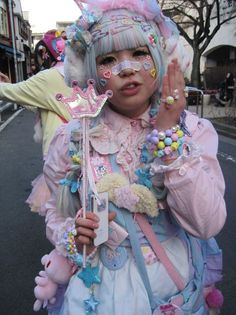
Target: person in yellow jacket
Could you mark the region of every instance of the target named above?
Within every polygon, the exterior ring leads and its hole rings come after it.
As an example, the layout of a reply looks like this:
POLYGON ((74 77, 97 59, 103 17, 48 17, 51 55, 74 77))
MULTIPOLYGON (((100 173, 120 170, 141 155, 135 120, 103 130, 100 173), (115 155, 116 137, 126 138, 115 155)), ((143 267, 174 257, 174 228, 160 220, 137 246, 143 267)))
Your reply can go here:
MULTIPOLYGON (((34 110, 35 108, 40 109, 42 132, 42 145, 43 157, 47 154, 49 144, 55 132, 59 125, 70 120, 71 118, 70 114, 62 104, 56 100, 56 94, 60 92, 68 96, 72 93, 72 89, 65 84, 63 73, 63 63, 47 70, 41 71, 36 74, 25 81, 13 84, 11 83, 0 83, 0 99, 14 102, 28 109, 34 110)), ((3 79, 2 73, 0 76, 3 79)))
MULTIPOLYGON (((14 102, 30 110, 36 111, 39 110, 40 118, 39 123, 42 129, 42 150, 43 158, 46 157, 49 145, 57 128, 63 123, 67 122, 72 118, 70 114, 62 104, 56 98, 56 94, 60 93, 66 96, 70 96, 72 93, 72 89, 68 85, 72 82, 65 83, 64 72, 64 64, 59 57, 62 55, 52 50, 53 45, 49 44, 56 39, 56 33, 53 37, 53 30, 46 32, 41 43, 37 47, 36 56, 40 50, 41 50, 45 56, 49 56, 54 62, 48 62, 44 63, 53 67, 40 71, 25 81, 12 84, 7 76, 0 72, 0 99, 14 102)), ((27 201, 32 211, 44 215, 44 205, 49 196, 49 192, 45 182, 44 178, 41 173, 32 183, 33 189, 27 201)), ((41 61, 44 58, 41 53, 41 61)), ((40 138, 37 134, 36 138, 40 138)), ((84 76, 81 73, 81 78, 84 76)))

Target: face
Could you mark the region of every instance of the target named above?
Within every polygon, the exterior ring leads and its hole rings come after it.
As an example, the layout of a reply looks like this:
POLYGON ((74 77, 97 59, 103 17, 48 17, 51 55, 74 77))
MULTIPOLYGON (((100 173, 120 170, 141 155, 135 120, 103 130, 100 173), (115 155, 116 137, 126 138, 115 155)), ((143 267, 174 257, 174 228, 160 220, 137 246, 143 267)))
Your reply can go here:
POLYGON ((103 56, 99 56, 96 60, 98 77, 100 81, 100 86, 102 86, 102 94, 107 90, 112 90, 113 94, 112 98, 110 100, 110 105, 113 110, 121 114, 131 118, 134 118, 146 111, 150 104, 150 98, 156 89, 157 75, 153 60, 147 47, 146 46, 128 50, 124 50, 107 54, 103 56))

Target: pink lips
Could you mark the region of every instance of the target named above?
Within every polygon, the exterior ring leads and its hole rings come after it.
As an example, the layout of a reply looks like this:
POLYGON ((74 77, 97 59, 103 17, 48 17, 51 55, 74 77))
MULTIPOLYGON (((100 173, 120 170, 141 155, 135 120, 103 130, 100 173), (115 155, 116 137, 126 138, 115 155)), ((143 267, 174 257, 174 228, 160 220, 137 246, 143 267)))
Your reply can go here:
POLYGON ((140 91, 141 87, 140 83, 136 82, 129 82, 122 86, 121 91, 122 94, 126 96, 131 96, 135 95, 140 91))

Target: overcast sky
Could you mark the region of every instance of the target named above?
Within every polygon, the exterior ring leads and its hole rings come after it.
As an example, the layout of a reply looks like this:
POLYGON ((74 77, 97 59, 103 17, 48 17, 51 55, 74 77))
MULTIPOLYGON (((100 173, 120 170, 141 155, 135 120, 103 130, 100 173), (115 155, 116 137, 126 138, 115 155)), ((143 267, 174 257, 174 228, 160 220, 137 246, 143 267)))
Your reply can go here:
POLYGON ((44 32, 48 30, 56 27, 56 21, 73 21, 77 19, 80 14, 80 12, 77 6, 73 0, 21 0, 22 11, 29 11, 29 20, 33 32, 44 32))

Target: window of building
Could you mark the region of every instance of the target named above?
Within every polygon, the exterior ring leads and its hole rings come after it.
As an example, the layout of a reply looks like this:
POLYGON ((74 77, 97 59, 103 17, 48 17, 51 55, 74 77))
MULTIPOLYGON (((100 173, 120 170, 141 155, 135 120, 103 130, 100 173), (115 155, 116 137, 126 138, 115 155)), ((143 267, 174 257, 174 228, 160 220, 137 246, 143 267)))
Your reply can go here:
POLYGON ((8 25, 7 10, 6 5, 5 3, 0 1, 0 35, 2 35, 6 37, 9 37, 9 29, 8 25))

